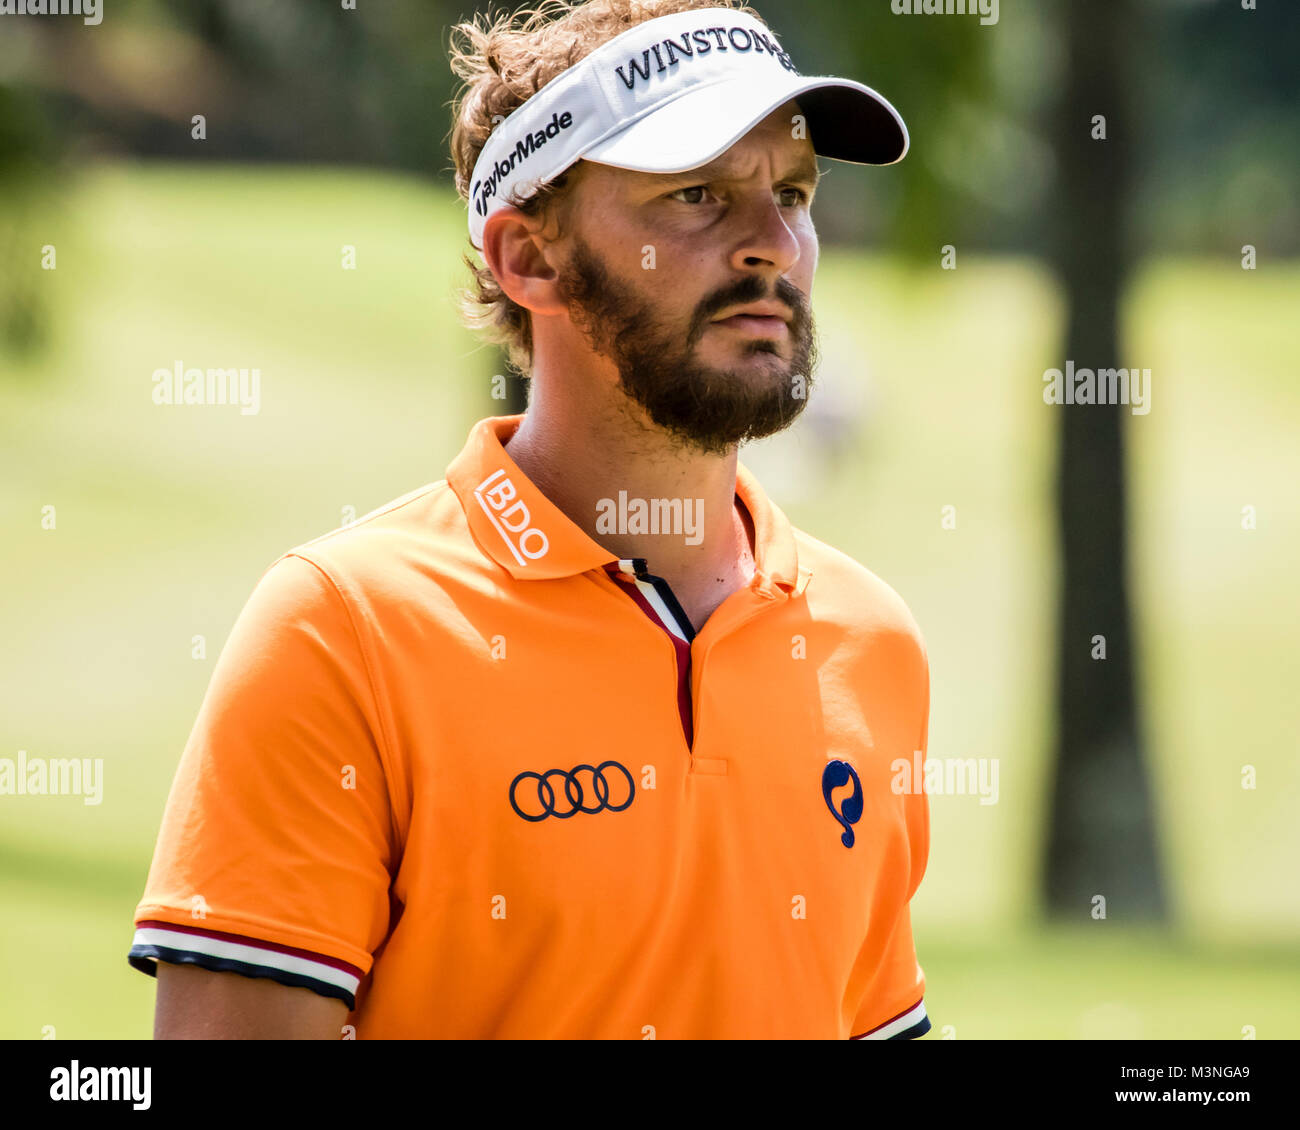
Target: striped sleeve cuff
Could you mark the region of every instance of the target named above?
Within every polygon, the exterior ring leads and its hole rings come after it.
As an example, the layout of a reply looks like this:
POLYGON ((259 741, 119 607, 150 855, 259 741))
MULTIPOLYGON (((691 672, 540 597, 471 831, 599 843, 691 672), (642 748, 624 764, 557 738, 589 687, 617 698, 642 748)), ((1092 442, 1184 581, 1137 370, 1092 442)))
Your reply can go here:
POLYGON ((861 1040, 902 1040, 913 1039, 923 1035, 931 1029, 931 1023, 926 1013, 923 999, 913 1006, 866 1032, 850 1038, 861 1040))
POLYGON ((236 972, 252 978, 268 978, 289 986, 309 988, 322 995, 343 1000, 351 1011, 356 1006, 355 993, 363 974, 359 968, 342 960, 306 950, 226 932, 150 920, 138 921, 128 959, 131 967, 156 977, 158 961, 179 964, 191 964, 217 972, 236 972))

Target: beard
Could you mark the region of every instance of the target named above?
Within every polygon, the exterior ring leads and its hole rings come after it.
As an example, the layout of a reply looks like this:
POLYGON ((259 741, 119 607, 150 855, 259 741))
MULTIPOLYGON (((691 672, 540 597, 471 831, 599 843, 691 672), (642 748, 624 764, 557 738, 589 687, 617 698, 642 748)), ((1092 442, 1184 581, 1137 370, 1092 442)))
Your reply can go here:
MULTIPOLYGON (((630 283, 613 275, 588 244, 574 235, 574 250, 556 285, 574 323, 596 352, 615 362, 622 392, 643 409, 650 420, 684 447, 705 454, 724 454, 736 444, 773 435, 789 427, 805 408, 819 354, 815 325, 806 295, 784 278, 778 278, 773 296, 762 278, 752 274, 702 300, 686 327, 666 322, 630 283), (710 326, 710 318, 728 307, 760 301, 774 296, 792 310, 788 326, 789 360, 779 365, 746 365, 733 370, 702 365, 695 358, 696 345, 710 326)), ((739 346, 745 358, 767 352, 780 360, 783 342, 751 337, 739 346)))

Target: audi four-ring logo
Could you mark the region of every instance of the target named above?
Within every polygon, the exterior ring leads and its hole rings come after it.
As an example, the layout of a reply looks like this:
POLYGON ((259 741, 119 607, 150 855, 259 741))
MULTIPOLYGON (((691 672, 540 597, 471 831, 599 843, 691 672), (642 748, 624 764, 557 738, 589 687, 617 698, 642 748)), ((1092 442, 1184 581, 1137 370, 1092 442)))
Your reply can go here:
POLYGON ((510 784, 509 797, 512 808, 524 820, 538 822, 552 815, 564 820, 581 812, 593 814, 603 811, 618 812, 629 807, 634 799, 635 789, 632 776, 628 769, 616 761, 608 760, 596 766, 581 764, 571 770, 551 769, 541 774, 531 771, 521 772, 510 784), (617 799, 623 788, 616 788, 615 801, 611 801, 611 782, 605 771, 612 768, 619 772, 613 777, 616 787, 619 773, 626 781, 626 795, 624 799, 617 799), (526 780, 536 780, 536 798, 534 803, 531 789, 525 787, 520 794, 519 786, 526 780), (579 777, 584 774, 588 775, 588 787, 596 802, 591 805, 586 804, 588 793, 579 777), (563 780, 563 797, 557 800, 556 788, 551 782, 555 777, 563 780), (533 812, 525 811, 518 802, 522 799, 533 812))

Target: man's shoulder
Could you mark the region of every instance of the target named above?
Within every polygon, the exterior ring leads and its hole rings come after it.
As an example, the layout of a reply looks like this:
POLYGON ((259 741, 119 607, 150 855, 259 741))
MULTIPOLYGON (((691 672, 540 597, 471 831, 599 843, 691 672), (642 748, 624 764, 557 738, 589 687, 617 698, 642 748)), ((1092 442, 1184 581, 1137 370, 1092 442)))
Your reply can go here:
POLYGON ((806 594, 816 607, 816 614, 852 622, 874 632, 898 633, 910 637, 923 647, 921 631, 907 603, 897 590, 871 569, 850 555, 798 528, 794 528, 799 563, 813 574, 806 594))
POLYGON ((340 526, 284 551, 277 563, 287 558, 299 558, 311 563, 342 591, 392 592, 403 576, 428 576, 456 569, 456 562, 464 557, 467 529, 460 503, 444 478, 409 491, 340 526))

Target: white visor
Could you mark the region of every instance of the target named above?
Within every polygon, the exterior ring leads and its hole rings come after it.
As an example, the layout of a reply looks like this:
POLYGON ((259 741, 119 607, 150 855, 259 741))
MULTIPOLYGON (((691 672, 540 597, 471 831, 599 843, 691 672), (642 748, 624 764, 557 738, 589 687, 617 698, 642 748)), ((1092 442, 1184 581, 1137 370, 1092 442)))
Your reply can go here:
POLYGON ((886 99, 861 83, 831 76, 801 76, 770 30, 752 15, 724 8, 706 8, 651 19, 615 37, 560 74, 498 124, 480 154, 470 181, 468 217, 471 243, 480 250, 486 218, 508 204, 519 204, 581 159, 643 172, 672 173, 695 168, 719 156, 774 110, 796 97, 812 147, 821 156, 850 163, 885 165, 900 161, 909 147, 908 133, 900 115, 886 99))

